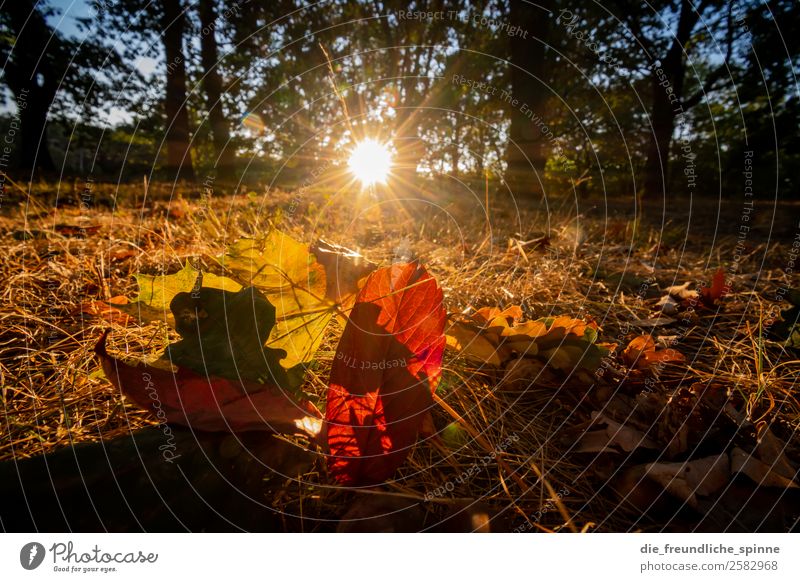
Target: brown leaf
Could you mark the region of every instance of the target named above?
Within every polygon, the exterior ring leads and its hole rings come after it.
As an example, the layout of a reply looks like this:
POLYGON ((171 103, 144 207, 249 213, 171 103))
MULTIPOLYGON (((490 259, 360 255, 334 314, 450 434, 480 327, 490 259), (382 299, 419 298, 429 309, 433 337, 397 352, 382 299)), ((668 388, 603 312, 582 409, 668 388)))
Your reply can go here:
POLYGON ((352 305, 352 301, 359 290, 359 282, 376 268, 375 264, 367 260, 364 256, 357 252, 336 244, 320 239, 310 247, 310 251, 324 268, 326 276, 326 297, 337 303, 344 303, 348 307, 352 305))
POLYGON ((116 296, 106 300, 98 300, 86 302, 80 305, 74 313, 97 317, 111 323, 115 323, 126 326, 134 322, 135 319, 115 306, 128 305, 128 299, 124 296, 116 296))
POLYGON ((743 450, 737 447, 731 451, 731 468, 732 472, 745 474, 758 485, 766 487, 795 488, 799 487, 793 480, 782 475, 771 466, 743 450))
POLYGON ((554 373, 550 370, 544 362, 538 359, 521 356, 511 360, 506 364, 504 377, 498 385, 498 389, 507 390, 511 389, 523 391, 531 387, 536 385, 540 386, 557 387, 558 383, 558 379, 554 373))
POLYGON ((112 248, 109 252, 109 257, 111 261, 122 261, 136 256, 140 253, 135 249, 124 246, 120 246, 112 248))
POLYGON ((661 485, 667 492, 685 501, 693 508, 699 508, 699 497, 708 497, 721 489, 728 483, 731 473, 731 463, 728 455, 724 453, 719 455, 707 457, 681 463, 663 463, 659 462, 647 464, 645 474, 649 478, 661 485))
POLYGON ((587 431, 580 437, 574 452, 592 453, 609 452, 630 452, 638 448, 660 449, 659 445, 635 428, 618 423, 599 412, 595 411, 591 414, 593 426, 605 425, 605 429, 587 431))
POLYGON ((495 344, 475 325, 471 323, 457 320, 451 322, 445 333, 448 348, 459 353, 459 355, 477 363, 483 363, 499 367, 511 354, 507 348, 495 344))
POLYGON ((775 436, 765 422, 757 426, 758 437, 757 438, 756 453, 761 460, 772 468, 772 470, 789 479, 794 479, 797 473, 796 469, 789 460, 785 453, 786 445, 782 440, 775 436))
POLYGON ((725 271, 721 268, 719 268, 712 278, 712 282, 710 287, 704 287, 700 289, 699 294, 700 299, 705 306, 709 308, 715 307, 722 298, 729 292, 729 288, 726 284, 725 271))
POLYGON ((142 407, 150 411, 159 421, 188 426, 195 430, 216 432, 221 431, 241 432, 254 431, 304 433, 312 437, 318 436, 321 426, 321 414, 310 402, 293 398, 285 391, 274 386, 245 380, 237 381, 216 377, 206 377, 185 368, 178 368, 175 372, 144 364, 131 365, 110 356, 106 350, 106 331, 96 345, 95 350, 107 378, 124 394, 142 407))

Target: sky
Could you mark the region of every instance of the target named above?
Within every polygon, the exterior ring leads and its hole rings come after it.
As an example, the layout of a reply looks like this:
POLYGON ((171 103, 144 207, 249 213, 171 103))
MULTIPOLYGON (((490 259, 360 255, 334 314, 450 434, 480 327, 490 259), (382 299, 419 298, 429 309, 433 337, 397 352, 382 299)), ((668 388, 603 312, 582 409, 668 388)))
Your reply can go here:
POLYGON ((49 23, 57 30, 66 35, 76 38, 82 38, 86 35, 80 31, 76 22, 76 18, 87 17, 91 17, 94 13, 87 0, 51 0, 49 4, 63 14, 49 18, 49 23))
MULTIPOLYGON (((80 41, 86 38, 88 32, 80 28, 77 19, 82 18, 91 18, 97 13, 92 6, 92 0, 49 0, 48 5, 56 9, 57 14, 48 17, 48 23, 56 30, 65 36, 73 38, 80 41)), ((145 77, 149 76, 155 69, 158 63, 155 59, 148 57, 139 57, 134 64, 145 77)), ((132 116, 127 112, 117 108, 113 108, 106 113, 106 119, 111 125, 130 120, 132 116)), ((0 114, 17 112, 15 102, 6 88, 6 95, 4 100, 0 96, 0 114)))

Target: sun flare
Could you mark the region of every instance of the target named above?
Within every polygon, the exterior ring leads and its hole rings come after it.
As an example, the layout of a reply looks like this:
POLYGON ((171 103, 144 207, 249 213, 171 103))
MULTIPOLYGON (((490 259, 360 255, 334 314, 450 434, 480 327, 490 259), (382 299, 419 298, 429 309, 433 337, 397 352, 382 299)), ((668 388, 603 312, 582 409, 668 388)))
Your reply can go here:
POLYGON ((391 168, 391 154, 387 146, 373 139, 365 139, 357 144, 350 156, 348 164, 350 170, 357 179, 361 181, 364 186, 368 186, 378 183, 385 183, 391 168))

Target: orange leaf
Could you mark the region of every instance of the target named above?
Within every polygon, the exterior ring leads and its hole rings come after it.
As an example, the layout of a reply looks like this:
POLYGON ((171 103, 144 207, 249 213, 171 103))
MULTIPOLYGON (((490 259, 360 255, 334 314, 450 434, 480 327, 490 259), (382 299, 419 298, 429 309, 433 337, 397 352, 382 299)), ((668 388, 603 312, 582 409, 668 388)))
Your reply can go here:
POLYGON ((98 300, 86 302, 80 305, 74 313, 79 314, 97 317, 112 323, 117 323, 124 326, 130 324, 134 319, 124 312, 114 306, 117 305, 125 305, 129 303, 125 296, 116 296, 106 300, 98 300))
POLYGON ((715 273, 712 278, 711 286, 707 288, 705 287, 700 290, 700 297, 702 302, 708 307, 712 307, 716 304, 718 300, 722 298, 727 294, 729 290, 726 285, 725 271, 720 267, 715 273))
POLYGON ((624 350, 622 354, 623 360, 628 367, 635 369, 647 369, 655 364, 678 363, 685 361, 684 355, 671 348, 664 350, 657 350, 655 343, 651 336, 647 335, 642 335, 633 339, 624 350))

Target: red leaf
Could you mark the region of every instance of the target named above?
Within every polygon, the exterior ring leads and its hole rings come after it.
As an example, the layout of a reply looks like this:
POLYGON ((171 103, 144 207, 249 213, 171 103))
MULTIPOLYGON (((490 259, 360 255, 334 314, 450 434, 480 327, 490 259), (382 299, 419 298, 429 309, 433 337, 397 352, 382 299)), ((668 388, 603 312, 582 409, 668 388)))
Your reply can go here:
POLYGON ((444 329, 446 314, 442 304, 442 290, 424 268, 415 262, 395 265, 375 271, 368 279, 358 296, 339 344, 332 368, 327 399, 326 419, 330 452, 328 464, 332 476, 341 484, 362 485, 379 483, 388 479, 405 459, 421 428, 426 414, 432 405, 432 394, 440 377, 442 356, 445 344, 444 329))
POLYGON ((719 268, 712 277, 711 288, 702 288, 700 291, 700 296, 703 303, 712 308, 718 300, 725 296, 728 292, 726 285, 725 273, 723 269, 719 268))
POLYGON ((197 430, 234 432, 263 431, 296 433, 303 432, 313 437, 319 432, 321 413, 308 401, 296 401, 286 392, 276 387, 251 381, 237 381, 216 377, 205 377, 183 367, 174 372, 143 364, 131 366, 108 355, 105 345, 108 332, 105 332, 95 347, 105 374, 114 385, 140 406, 150 411, 161 421, 187 426, 197 430))

